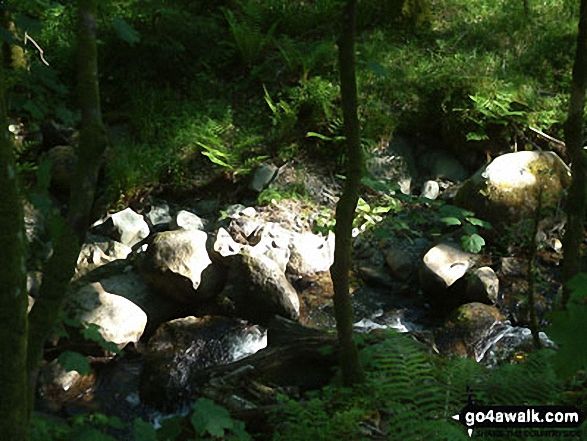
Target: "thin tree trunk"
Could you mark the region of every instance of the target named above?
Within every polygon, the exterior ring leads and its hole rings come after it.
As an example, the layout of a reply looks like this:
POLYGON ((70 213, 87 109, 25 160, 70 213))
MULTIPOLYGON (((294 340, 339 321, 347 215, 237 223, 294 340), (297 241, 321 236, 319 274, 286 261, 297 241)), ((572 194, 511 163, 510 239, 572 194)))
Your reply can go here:
POLYGON ((577 45, 572 75, 572 87, 570 98, 568 116, 564 129, 566 146, 571 160, 572 182, 569 190, 567 204, 567 225, 563 241, 564 247, 563 280, 564 285, 563 292, 562 307, 566 306, 569 299, 570 293, 567 284, 570 279, 580 271, 580 245, 584 236, 584 227, 586 203, 587 167, 587 159, 583 147, 584 136, 583 123, 585 100, 585 90, 587 83, 587 0, 582 0, 580 6, 580 16, 578 30, 577 45))
MULTIPOLYGON (((20 195, 13 149, 7 128, 7 120, 5 100, 6 78, 5 63, 0 62, 0 241, 2 248, 0 255, 0 361, 1 365, 0 378, 0 433, 3 440, 14 441, 28 440, 29 421, 28 416, 26 363, 27 343, 27 317, 28 297, 26 287, 26 252, 22 201, 20 195)), ((3 55, 8 52, 3 50, 3 55)))
POLYGON ((77 55, 78 59, 78 94, 82 118, 82 125, 80 135, 80 148, 77 168, 71 195, 69 216, 68 220, 82 243, 89 224, 103 154, 107 144, 106 132, 102 121, 99 88, 97 58, 96 23, 96 17, 97 0, 79 0, 79 30, 77 55))
POLYGON ((334 265, 330 268, 334 289, 334 306, 341 358, 341 368, 343 383, 346 387, 365 380, 353 334, 353 309, 349 289, 349 271, 351 267, 351 253, 352 225, 358 200, 358 191, 363 171, 363 158, 359 135, 359 123, 357 113, 357 98, 355 64, 355 22, 356 0, 348 0, 343 13, 343 23, 342 32, 338 43, 339 51, 339 63, 344 123, 347 151, 347 169, 345 187, 336 208, 335 245, 334 265))
POLYGON ((57 237, 53 238, 55 243, 53 255, 47 263, 39 296, 29 316, 29 345, 27 369, 31 386, 36 383, 36 371, 43 354, 44 344, 59 316, 72 275, 73 276, 78 255, 88 227, 102 156, 107 143, 106 134, 101 117, 97 62, 96 23, 95 17, 96 7, 96 0, 78 0, 78 15, 79 25, 77 55, 78 59, 78 93, 82 118, 77 167, 72 186, 67 222, 61 218, 54 219, 59 223, 57 237))

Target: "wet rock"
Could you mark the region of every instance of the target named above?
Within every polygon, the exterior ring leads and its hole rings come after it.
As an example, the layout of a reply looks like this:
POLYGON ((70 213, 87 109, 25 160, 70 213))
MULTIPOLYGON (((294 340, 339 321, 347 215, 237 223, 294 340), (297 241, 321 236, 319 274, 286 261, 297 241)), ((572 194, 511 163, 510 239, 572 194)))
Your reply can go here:
POLYGON ((226 285, 220 296, 227 313, 243 318, 266 323, 273 315, 280 315, 287 318, 295 319, 299 317, 300 304, 297 292, 290 283, 277 263, 266 256, 252 253, 245 247, 240 254, 230 257, 230 266, 226 285))
POLYGON ((385 252, 385 261, 392 274, 397 280, 404 281, 412 280, 416 277, 421 264, 422 259, 431 244, 428 240, 421 238, 417 238, 413 240, 403 240, 398 238, 394 238, 385 252))
POLYGON ((200 371, 211 366, 227 364, 251 354, 266 346, 266 333, 260 327, 232 318, 213 316, 200 317, 188 317, 171 321, 161 325, 150 339, 147 347, 140 385, 140 394, 142 402, 162 408, 174 408, 192 396, 195 391, 192 379, 200 371))
POLYGON ((435 334, 435 339, 436 345, 441 353, 456 355, 463 357, 475 357, 475 346, 489 335, 493 325, 498 321, 505 319, 498 309, 493 306, 475 302, 462 305, 449 316, 442 327, 437 330, 435 334))
POLYGON ((93 397, 93 391, 96 385, 96 379, 94 375, 81 375, 76 371, 66 371, 57 360, 53 361, 40 369, 38 385, 37 384, 41 404, 45 406, 52 412, 57 412, 70 405, 77 407, 86 407, 91 401, 93 397))
POLYGON ((489 220, 493 225, 505 225, 525 219, 534 217, 540 191, 542 188, 542 205, 543 209, 556 206, 563 196, 564 189, 570 184, 570 173, 569 169, 556 153, 544 151, 521 151, 500 156, 463 183, 456 196, 456 203, 460 206, 471 210, 481 219, 489 220))
POLYGON ((490 304, 497 304, 499 297, 499 279, 491 267, 481 267, 472 272, 467 279, 466 294, 466 302, 478 302, 490 304))
MULTIPOLYGON (((522 361, 527 354, 535 350, 533 338, 530 329, 522 327, 513 327, 508 321, 504 322, 496 322, 491 328, 487 336, 476 344, 475 349, 475 360, 487 366, 493 367, 503 363, 514 363, 522 361)), ((539 338, 543 348, 548 348, 555 349, 557 345, 543 332, 539 332, 539 338)))
POLYGON ((127 208, 111 215, 105 220, 92 228, 92 232, 96 234, 108 237, 130 247, 138 243, 147 237, 150 232, 148 225, 141 215, 135 212, 131 208, 127 208))
POLYGON ((160 292, 173 299, 185 304, 196 304, 210 297, 215 293, 203 288, 199 289, 203 279, 203 272, 212 264, 206 248, 207 233, 197 230, 177 230, 154 234, 139 265, 141 274, 155 290, 160 292))

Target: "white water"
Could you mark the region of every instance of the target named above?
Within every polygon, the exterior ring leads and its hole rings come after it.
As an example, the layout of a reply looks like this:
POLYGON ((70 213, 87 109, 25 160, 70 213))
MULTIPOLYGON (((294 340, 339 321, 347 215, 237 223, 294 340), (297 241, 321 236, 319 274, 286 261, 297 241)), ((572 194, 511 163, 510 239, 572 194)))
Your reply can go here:
MULTIPOLYGON (((475 347, 475 355, 476 361, 484 364, 490 367, 497 365, 502 360, 510 359, 513 354, 518 351, 532 348, 533 344, 531 330, 528 328, 511 326, 509 321, 502 322, 498 321, 492 325, 487 334, 475 347)), ((543 331, 538 334, 543 347, 554 348, 557 346, 553 343, 543 331)))

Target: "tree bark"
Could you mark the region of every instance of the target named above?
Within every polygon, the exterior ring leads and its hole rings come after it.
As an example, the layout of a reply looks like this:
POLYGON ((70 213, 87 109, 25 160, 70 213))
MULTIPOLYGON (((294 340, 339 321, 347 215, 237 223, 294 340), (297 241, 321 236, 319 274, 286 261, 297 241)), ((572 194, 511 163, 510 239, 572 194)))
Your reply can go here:
POLYGON ((582 0, 580 4, 580 16, 578 30, 577 44, 572 75, 572 87, 569 105, 568 118, 564 127, 566 145, 571 162, 572 180, 567 199, 567 226, 563 240, 564 250, 563 273, 563 293, 562 306, 565 307, 570 297, 570 293, 567 284, 570 279, 580 271, 580 260, 581 254, 580 245, 584 236, 584 227, 586 203, 587 168, 587 159, 583 146, 584 136, 583 123, 585 100, 585 90, 587 83, 587 0, 582 0))
POLYGON ((47 263, 39 296, 29 316, 28 351, 27 369, 32 391, 36 380, 36 371, 43 354, 44 344, 57 320, 76 265, 78 255, 88 227, 101 161, 107 142, 106 133, 102 122, 100 105, 97 62, 96 23, 96 0, 78 0, 78 18, 79 24, 77 54, 78 60, 78 94, 82 118, 77 166, 72 187, 67 220, 57 216, 53 220, 55 226, 54 249, 53 255, 47 263))
POLYGON ((338 42, 342 102, 347 155, 346 162, 347 169, 344 189, 336 208, 335 243, 334 263, 330 269, 334 288, 334 304, 336 323, 340 348, 340 361, 343 384, 349 386, 364 381, 364 375, 353 334, 353 310, 349 288, 349 271, 351 267, 352 225, 358 200, 359 185, 362 177, 364 160, 360 144, 357 110, 357 98, 355 64, 355 42, 356 0, 348 0, 344 9, 342 32, 338 42))
MULTIPOLYGON (((7 128, 7 120, 5 100, 6 80, 5 64, 9 64, 7 59, 0 62, 0 243, 3 249, 0 255, 0 362, 2 366, 0 373, 0 432, 4 440, 15 441, 28 440, 29 421, 28 416, 26 363, 27 341, 27 319, 28 297, 26 287, 26 252, 22 201, 20 196, 17 173, 12 145, 7 128)), ((9 52, 2 50, 2 57, 9 52)))

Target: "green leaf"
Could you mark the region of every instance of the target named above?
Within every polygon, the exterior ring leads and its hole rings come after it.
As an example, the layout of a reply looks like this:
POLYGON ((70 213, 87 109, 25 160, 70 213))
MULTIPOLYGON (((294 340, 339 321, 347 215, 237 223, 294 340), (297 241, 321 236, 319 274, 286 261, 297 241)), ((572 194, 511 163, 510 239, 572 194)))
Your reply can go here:
POLYGON ((489 136, 484 133, 470 132, 468 134, 467 132, 466 139, 468 141, 478 141, 485 140, 489 139, 489 136))
POLYGON ((140 41, 140 34, 129 24, 123 19, 119 17, 115 17, 113 20, 113 25, 115 32, 120 39, 128 43, 132 46, 140 41))
POLYGON ((62 367, 67 371, 77 371, 81 375, 88 375, 92 374, 92 370, 89 362, 85 356, 78 352, 70 351, 65 351, 59 355, 58 360, 62 367))
POLYGON ((475 233, 468 235, 462 235, 461 240, 462 249, 469 252, 473 253, 477 253, 481 251, 482 247, 485 245, 485 241, 482 237, 475 233))
POLYGON ((80 332, 85 339, 99 343, 101 347, 107 351, 109 351, 119 354, 120 350, 116 344, 112 342, 106 341, 100 331, 100 326, 93 323, 90 323, 85 325, 85 326, 80 332))
POLYGON ((445 224, 450 226, 455 225, 459 225, 463 224, 461 222, 458 218, 454 217, 444 217, 439 220, 445 223, 445 224))
POLYGON ((144 421, 140 418, 135 418, 133 425, 134 439, 144 441, 158 441, 157 434, 156 430, 151 423, 144 421))
POLYGON ((491 226, 488 222, 472 217, 466 217, 466 220, 471 224, 475 226, 479 226, 483 228, 491 228, 491 226))
POLYGON ((224 437, 226 430, 231 430, 234 426, 234 422, 227 409, 214 403, 211 399, 199 398, 193 406, 193 413, 191 418, 191 422, 197 434, 201 436, 208 434, 220 438, 224 437))
POLYGON ((316 137, 322 140, 328 141, 332 141, 333 139, 334 138, 330 137, 314 132, 310 131, 311 132, 307 132, 306 137, 316 137))
POLYGON ((179 416, 174 417, 163 420, 161 427, 157 431, 157 439, 160 441, 173 441, 178 439, 183 430, 182 427, 183 422, 183 418, 179 416))

